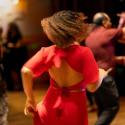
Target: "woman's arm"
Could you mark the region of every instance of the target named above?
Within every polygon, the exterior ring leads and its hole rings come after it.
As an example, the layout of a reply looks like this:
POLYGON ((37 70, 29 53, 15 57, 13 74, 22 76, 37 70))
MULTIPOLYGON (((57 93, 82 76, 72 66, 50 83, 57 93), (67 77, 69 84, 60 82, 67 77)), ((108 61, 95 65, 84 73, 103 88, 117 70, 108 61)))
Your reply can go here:
POLYGON ((97 90, 98 86, 98 84, 96 83, 91 83, 93 84, 88 84, 87 87, 86 87, 89 92, 95 92, 97 90))
POLYGON ((112 69, 111 68, 106 71, 103 69, 99 68, 99 79, 97 83, 98 84, 88 84, 87 86, 87 90, 91 92, 95 92, 101 85, 103 80, 112 69))
POLYGON ((24 66, 23 67, 21 70, 22 79, 25 95, 26 93, 26 99, 27 97, 24 111, 25 115, 33 115, 33 114, 36 110, 36 104, 33 93, 33 74, 31 70, 24 66))

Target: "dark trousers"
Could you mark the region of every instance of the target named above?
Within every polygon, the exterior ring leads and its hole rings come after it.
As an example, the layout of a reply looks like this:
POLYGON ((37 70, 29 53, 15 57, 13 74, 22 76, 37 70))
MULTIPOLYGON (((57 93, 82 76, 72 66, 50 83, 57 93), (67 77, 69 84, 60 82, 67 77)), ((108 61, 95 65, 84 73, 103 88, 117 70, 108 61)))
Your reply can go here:
POLYGON ((95 97, 95 99, 98 109, 98 118, 95 124, 96 125, 110 125, 111 121, 112 122, 116 115, 119 110, 119 96, 118 92, 117 87, 114 80, 112 76, 108 76, 104 78, 102 82, 102 84, 98 90, 94 93, 95 97))
POLYGON ((86 93, 89 104, 89 106, 93 106, 94 105, 93 94, 87 90, 86 93))
POLYGON ((21 74, 20 72, 21 68, 27 59, 27 52, 25 47, 21 47, 16 49, 15 48, 13 49, 9 49, 4 55, 2 62, 3 62, 4 70, 4 76, 6 81, 7 87, 8 90, 11 91, 15 89, 20 90, 24 89, 23 88, 22 85, 21 74))

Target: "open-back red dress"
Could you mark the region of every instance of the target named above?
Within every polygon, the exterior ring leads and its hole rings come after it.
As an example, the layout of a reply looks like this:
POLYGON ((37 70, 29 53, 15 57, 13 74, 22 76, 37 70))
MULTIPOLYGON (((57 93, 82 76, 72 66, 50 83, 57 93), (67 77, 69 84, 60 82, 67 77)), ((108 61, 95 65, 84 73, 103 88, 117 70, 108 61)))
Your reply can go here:
POLYGON ((40 102, 37 106, 37 111, 34 118, 34 125, 88 125, 88 119, 86 103, 86 96, 85 92, 86 86, 89 83, 93 83, 97 81, 98 79, 98 67, 91 52, 89 48, 78 45, 73 45, 64 49, 56 47, 57 46, 53 45, 49 47, 44 47, 39 50, 27 63, 26 61, 25 67, 29 68, 33 73, 35 78, 36 77, 37 77, 43 73, 43 72, 48 71, 49 68, 54 65, 58 68, 61 64, 61 60, 64 58, 69 65, 71 67, 78 72, 82 74, 84 79, 81 82, 69 87, 66 87, 62 88, 58 86, 57 85, 53 79, 50 80, 50 85, 46 94, 42 102, 40 102))

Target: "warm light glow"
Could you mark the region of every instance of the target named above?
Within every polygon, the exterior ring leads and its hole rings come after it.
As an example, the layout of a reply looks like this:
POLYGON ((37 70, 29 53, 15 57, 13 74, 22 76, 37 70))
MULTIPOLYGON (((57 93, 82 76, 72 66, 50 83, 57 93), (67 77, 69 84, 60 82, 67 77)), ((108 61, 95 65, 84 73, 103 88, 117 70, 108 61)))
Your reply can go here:
POLYGON ((11 6, 11 1, 9 0, 0 0, 0 9, 2 7, 6 7, 11 6))
POLYGON ((17 5, 19 2, 19 0, 0 0, 0 9, 2 7, 6 7, 14 5, 17 5))
POLYGON ((0 0, 0 18, 1 18, 6 15, 12 13, 14 7, 15 8, 17 5, 17 3, 18 5, 20 1, 18 0, 0 0))
POLYGON ((11 0, 13 4, 13 5, 17 5, 19 2, 19 0, 11 0))

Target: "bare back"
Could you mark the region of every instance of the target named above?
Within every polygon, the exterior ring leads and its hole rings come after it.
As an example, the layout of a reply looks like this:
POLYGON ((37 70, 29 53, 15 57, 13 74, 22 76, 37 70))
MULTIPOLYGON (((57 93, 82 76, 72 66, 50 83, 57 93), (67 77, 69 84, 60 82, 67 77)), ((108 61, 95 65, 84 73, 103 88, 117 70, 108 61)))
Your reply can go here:
POLYGON ((53 66, 49 69, 49 73, 52 79, 54 79, 58 85, 62 87, 66 87, 74 85, 78 83, 83 80, 83 75, 80 73, 76 71, 72 68, 70 66, 64 59, 63 61, 62 59, 60 68, 55 68, 57 67, 53 66))

